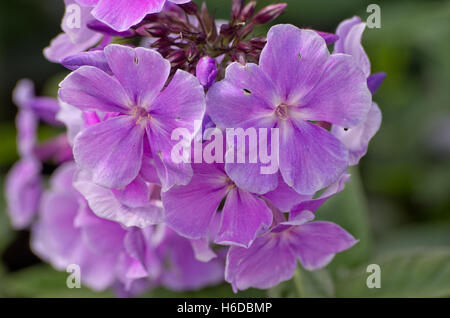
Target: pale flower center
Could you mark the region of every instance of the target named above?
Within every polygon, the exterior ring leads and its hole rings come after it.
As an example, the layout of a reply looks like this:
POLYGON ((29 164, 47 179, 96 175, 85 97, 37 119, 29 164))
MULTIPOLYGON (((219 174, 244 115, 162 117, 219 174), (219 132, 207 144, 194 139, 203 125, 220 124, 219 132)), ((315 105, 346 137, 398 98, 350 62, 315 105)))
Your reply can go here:
POLYGON ((132 115, 135 119, 136 117, 136 124, 145 124, 147 120, 151 118, 151 116, 147 111, 147 110, 142 107, 137 106, 133 108, 132 113, 132 115))
POLYGON ((284 104, 280 104, 276 109, 275 112, 278 118, 282 120, 287 120, 288 118, 288 105, 284 104))

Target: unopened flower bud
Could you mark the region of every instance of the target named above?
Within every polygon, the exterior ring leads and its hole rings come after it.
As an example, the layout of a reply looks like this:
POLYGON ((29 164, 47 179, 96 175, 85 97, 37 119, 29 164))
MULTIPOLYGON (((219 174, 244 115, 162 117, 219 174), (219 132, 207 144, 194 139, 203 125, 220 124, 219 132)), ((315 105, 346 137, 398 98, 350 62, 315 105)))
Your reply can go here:
POLYGON ((235 61, 245 66, 247 62, 246 54, 245 53, 241 51, 236 51, 233 57, 233 61, 235 61))
POLYGON ((239 20, 243 21, 247 21, 248 19, 252 17, 255 11, 257 3, 256 1, 252 1, 249 3, 243 8, 239 17, 239 20))
POLYGON ((327 45, 331 44, 335 42, 339 39, 339 36, 335 34, 331 33, 314 30, 312 31, 314 31, 320 35, 325 41, 327 45))
POLYGON ((186 13, 190 15, 194 15, 198 12, 198 8, 197 4, 191 1, 191 2, 185 4, 181 4, 179 5, 186 13))
POLYGON ((164 25, 160 23, 150 23, 142 26, 137 29, 136 31, 139 35, 157 37, 162 37, 166 36, 169 32, 169 29, 164 25))
POLYGON ((171 52, 167 57, 166 57, 171 63, 173 67, 177 67, 183 65, 186 61, 187 60, 185 51, 183 50, 179 50, 171 52))
POLYGON ((249 52, 251 51, 253 47, 250 42, 240 42, 237 46, 238 49, 245 52, 249 52))
POLYGON ((233 20, 237 19, 239 16, 244 5, 245 1, 246 0, 233 0, 232 4, 232 8, 231 15, 233 20))
POLYGON ((209 89, 213 83, 214 83, 218 73, 217 63, 216 63, 215 59, 212 58, 208 56, 204 56, 206 57, 201 58, 198 63, 196 69, 196 75, 199 80, 201 84, 205 89, 209 89))
POLYGON ((251 39, 250 42, 253 47, 253 48, 262 50, 265 46, 267 41, 267 38, 265 37, 256 37, 251 39))
POLYGON ((254 18, 254 23, 259 24, 264 24, 268 23, 272 21, 281 15, 284 11, 287 5, 288 4, 282 3, 278 4, 270 5, 264 8, 257 13, 254 18))

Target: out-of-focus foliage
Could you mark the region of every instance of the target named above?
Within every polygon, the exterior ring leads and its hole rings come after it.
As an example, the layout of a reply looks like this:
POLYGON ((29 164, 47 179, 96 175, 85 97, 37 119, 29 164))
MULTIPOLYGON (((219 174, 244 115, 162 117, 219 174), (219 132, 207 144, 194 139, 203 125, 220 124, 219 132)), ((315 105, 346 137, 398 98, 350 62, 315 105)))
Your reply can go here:
MULTIPOLYGON (((352 170, 353 179, 344 192, 329 201, 318 212, 318 218, 337 222, 361 241, 354 248, 337 256, 327 269, 312 273, 298 269, 294 279, 268 291, 270 297, 438 297, 450 297, 450 60, 450 1, 386 0, 377 2, 381 8, 382 29, 366 29, 363 43, 371 59, 373 72, 385 71, 389 76, 374 98, 383 112, 382 128, 371 143, 368 155, 362 160, 360 170, 352 170), (382 272, 381 289, 367 289, 366 282, 368 275, 366 269, 368 264, 380 264, 382 272)), ((62 9, 62 1, 17 0, 0 3, 0 110, 0 167, 3 175, 17 157, 15 151, 14 108, 10 100, 11 90, 18 79, 28 76, 37 82, 39 91, 44 94, 55 94, 58 80, 66 73, 62 68, 45 61, 41 54, 42 49, 58 31, 62 9), (54 78, 50 83, 45 84, 44 79, 54 78)), ((111 294, 96 294, 84 288, 80 290, 68 290, 65 285, 67 274, 55 272, 47 266, 37 265, 11 272, 0 262, 0 296, 56 297, 74 297, 107 296, 111 294)), ((369 15, 366 11, 367 5, 374 1, 348 0, 287 0, 288 9, 276 22, 314 28, 324 31, 333 31, 341 20, 358 14, 364 19, 369 15)), ((233 295, 228 284, 187 294, 156 290, 143 296, 150 297, 227 297, 233 295)), ((12 231, 5 215, 3 198, 0 198, 0 255, 19 235, 12 231)), ((210 9, 216 8, 216 17, 226 19, 231 0, 207 0, 210 9)), ((265 296, 266 292, 252 290, 237 295, 242 297, 265 296)), ((41 132, 42 138, 53 133, 45 130, 41 132)), ((273 1, 259 0, 260 7, 273 1)), ((21 250, 15 250, 13 254, 20 254, 21 250)))

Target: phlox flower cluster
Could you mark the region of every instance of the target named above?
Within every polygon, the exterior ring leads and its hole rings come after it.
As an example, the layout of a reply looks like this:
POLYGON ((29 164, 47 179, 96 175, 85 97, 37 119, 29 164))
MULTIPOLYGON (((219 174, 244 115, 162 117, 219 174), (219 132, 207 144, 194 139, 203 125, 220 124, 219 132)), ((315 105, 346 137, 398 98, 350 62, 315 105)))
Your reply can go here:
MULTIPOLYGON (((188 0, 65 0, 67 10, 62 23, 62 31, 43 52, 47 58, 66 67, 69 75, 59 84, 58 98, 35 97, 33 85, 29 80, 19 81, 13 96, 19 110, 17 118, 19 161, 7 176, 6 193, 12 223, 17 229, 30 228, 32 250, 43 259, 62 272, 70 264, 80 265, 84 284, 95 290, 114 289, 119 295, 133 296, 158 286, 176 290, 194 290, 226 281, 237 291, 252 287, 266 289, 292 278, 298 264, 308 270, 323 268, 339 253, 352 247, 358 240, 337 224, 314 220, 321 205, 340 192, 351 179, 348 168, 359 163, 381 123, 381 111, 371 98, 385 77, 384 73, 372 74, 368 57, 360 43, 366 24, 356 17, 343 21, 334 34, 283 24, 271 27, 266 37, 253 37, 254 26, 273 22, 286 8, 286 4, 274 4, 257 11, 255 1, 233 0, 230 21, 215 21, 205 5, 200 8, 188 0), (191 134, 183 141, 188 148, 208 130, 200 146, 205 151, 228 154, 237 148, 228 144, 216 146, 215 140, 229 128, 277 129, 279 134, 277 171, 262 175, 260 162, 182 162, 173 160, 172 152, 178 141, 173 139, 173 131, 183 129, 191 134), (37 141, 38 124, 59 126, 62 134, 44 142, 37 141), (44 187, 43 163, 51 163, 57 167, 44 187)), ((269 135, 262 143, 270 143, 269 135)))

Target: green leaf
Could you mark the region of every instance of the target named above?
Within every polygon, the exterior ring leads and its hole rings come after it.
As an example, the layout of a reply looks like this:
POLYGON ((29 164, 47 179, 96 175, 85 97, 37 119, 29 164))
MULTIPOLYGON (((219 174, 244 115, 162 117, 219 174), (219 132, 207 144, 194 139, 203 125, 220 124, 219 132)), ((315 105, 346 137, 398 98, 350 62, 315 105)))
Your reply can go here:
POLYGON ((298 297, 307 298, 312 298, 333 297, 335 292, 334 291, 334 284, 333 279, 329 272, 325 269, 313 271, 308 271, 303 268, 299 265, 294 276, 294 280, 298 297))
POLYGON ((46 265, 37 265, 14 273, 3 276, 1 281, 3 296, 10 297, 33 297, 52 298, 56 297, 63 298, 109 297, 114 295, 110 292, 105 292, 97 293, 83 286, 79 289, 69 289, 66 284, 68 274, 64 272, 59 272, 46 265))
POLYGON ((337 284, 337 297, 450 297, 450 249, 435 248, 424 250, 412 250, 393 253, 375 259, 371 263, 380 265, 381 271, 381 288, 369 289, 365 283, 370 274, 366 272, 366 266, 355 269, 347 275, 340 278, 337 284))
POLYGON ((443 248, 450 246, 450 223, 429 223, 431 224, 409 225, 383 234, 377 243, 376 248, 377 254, 397 251, 414 248, 416 249, 421 248, 434 248, 438 247, 443 248))
POLYGON ((335 292, 333 279, 330 273, 325 269, 313 271, 308 271, 299 266, 298 267, 292 279, 282 283, 268 290, 268 296, 272 298, 323 298, 334 297, 335 292))

